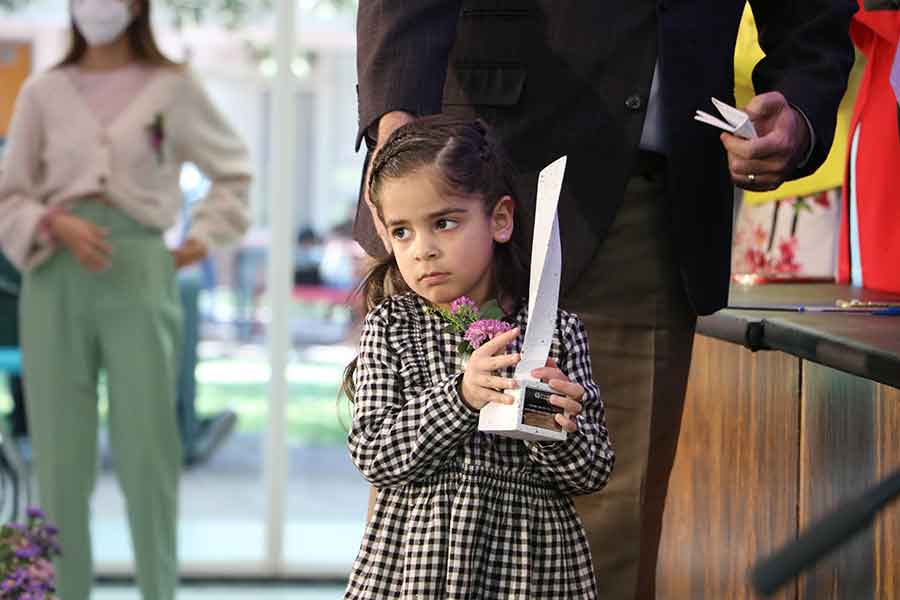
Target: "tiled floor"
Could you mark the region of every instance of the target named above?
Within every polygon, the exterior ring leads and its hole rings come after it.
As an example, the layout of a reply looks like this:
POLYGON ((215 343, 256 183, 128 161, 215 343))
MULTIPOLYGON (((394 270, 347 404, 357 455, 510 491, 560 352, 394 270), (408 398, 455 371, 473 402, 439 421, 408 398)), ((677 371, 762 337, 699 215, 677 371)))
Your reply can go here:
MULTIPOLYGON (((179 525, 179 559, 189 574, 194 563, 245 563, 262 560, 265 546, 265 491, 262 482, 262 440, 259 435, 240 433, 233 436, 210 462, 183 474, 180 490, 179 525)), ((318 576, 346 576, 362 539, 369 487, 353 466, 344 446, 292 446, 289 451, 289 475, 285 485, 284 557, 290 569, 318 576)), ((96 562, 101 576, 109 573, 106 565, 130 561, 132 556, 125 514, 124 500, 111 470, 105 467, 100 473, 94 495, 92 529, 96 562)))
MULTIPOLYGON (((339 600, 342 596, 344 586, 324 585, 316 585, 274 586, 256 587, 244 584, 232 584, 219 587, 197 586, 184 586, 178 593, 178 600, 339 600)), ((92 596, 93 600, 141 600, 139 592, 133 587, 106 584, 97 586, 92 596)))

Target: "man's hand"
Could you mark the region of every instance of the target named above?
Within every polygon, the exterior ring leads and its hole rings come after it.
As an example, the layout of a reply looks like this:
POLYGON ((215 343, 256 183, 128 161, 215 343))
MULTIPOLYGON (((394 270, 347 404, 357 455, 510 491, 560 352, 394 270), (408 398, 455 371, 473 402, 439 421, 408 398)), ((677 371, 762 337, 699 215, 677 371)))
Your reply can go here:
POLYGON ((204 243, 195 239, 188 239, 178 248, 171 251, 176 269, 178 269, 198 262, 207 257, 208 249, 204 243))
POLYGON ((751 140, 742 139, 729 133, 723 133, 720 137, 728 154, 730 174, 735 185, 744 189, 754 191, 766 191, 775 189, 787 179, 809 151, 810 133, 806 120, 797 110, 790 106, 780 92, 769 92, 754 97, 744 109, 749 116, 759 137, 751 140))
POLYGON ((496 376, 495 372, 501 369, 516 365, 521 359, 520 354, 497 354, 505 350, 508 344, 515 340, 519 334, 519 328, 517 327, 493 338, 474 351, 467 362, 461 385, 461 395, 464 402, 474 410, 479 410, 489 403, 494 401, 506 404, 513 404, 514 398, 502 392, 506 389, 514 389, 519 386, 514 379, 496 376))
POLYGON ((101 272, 110 266, 112 249, 105 239, 109 231, 81 218, 64 212, 58 212, 49 217, 48 226, 55 239, 59 241, 76 259, 84 268, 91 272, 101 272))
POLYGON ((552 359, 548 359, 547 364, 544 368, 536 369, 531 372, 532 376, 549 385, 559 393, 550 396, 550 403, 563 409, 564 413, 553 416, 557 422, 566 432, 573 433, 577 432, 577 422, 575 418, 582 410, 582 400, 585 394, 585 388, 579 384, 570 381, 569 377, 560 370, 556 362, 552 359))
POLYGON ((376 145, 372 153, 365 179, 363 196, 371 213, 373 222, 387 252, 391 253, 390 239, 386 230, 378 215, 376 208, 369 199, 369 188, 370 170, 376 155, 393 131, 403 125, 410 122, 415 118, 412 114, 401 111, 394 111, 385 114, 379 119, 377 131, 376 145))

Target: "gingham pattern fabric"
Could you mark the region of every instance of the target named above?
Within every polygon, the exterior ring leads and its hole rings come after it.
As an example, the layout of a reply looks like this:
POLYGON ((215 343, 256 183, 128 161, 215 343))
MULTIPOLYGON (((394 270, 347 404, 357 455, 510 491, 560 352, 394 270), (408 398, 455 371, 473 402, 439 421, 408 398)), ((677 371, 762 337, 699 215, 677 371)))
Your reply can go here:
MULTIPOLYGON (((446 325, 439 316, 426 312, 426 302, 412 293, 387 300, 367 316, 360 342, 354 418, 348 441, 351 457, 363 475, 380 491, 346 590, 346 599, 569 599, 588 600, 596 597, 590 552, 580 520, 568 495, 595 492, 605 485, 613 467, 614 455, 606 428, 602 403, 592 377, 587 337, 581 320, 560 310, 551 353, 563 371, 586 388, 583 413, 578 417, 579 431, 563 442, 525 442, 477 432, 478 415, 464 405, 457 390, 462 376, 462 357, 455 352, 462 336, 443 331, 446 325)), ((516 317, 524 332, 528 312, 523 308, 516 317)), ((510 351, 520 351, 521 336, 510 351)))

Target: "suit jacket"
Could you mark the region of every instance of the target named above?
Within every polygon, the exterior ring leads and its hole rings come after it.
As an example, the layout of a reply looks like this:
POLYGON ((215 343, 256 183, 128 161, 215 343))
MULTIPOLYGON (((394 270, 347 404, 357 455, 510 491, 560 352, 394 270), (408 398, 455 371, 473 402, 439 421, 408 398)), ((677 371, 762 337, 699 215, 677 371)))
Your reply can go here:
MULTIPOLYGON (((668 146, 667 215, 687 292, 698 314, 710 313, 727 304, 732 220, 732 187, 718 131, 693 121, 694 110, 708 107, 711 95, 733 104, 733 58, 736 34, 744 5, 743 0, 427 0, 360 0, 358 17, 359 141, 382 114, 397 109, 421 115, 444 111, 466 116, 480 116, 495 127, 519 172, 519 201, 527 218, 532 212, 538 170, 562 154, 569 156, 559 211, 563 249, 563 293, 580 276, 615 216, 636 156, 654 67, 659 58, 662 114, 668 146)), ((795 176, 809 175, 824 161, 832 140, 836 113, 854 57, 847 30, 856 5, 853 0, 752 0, 766 56, 753 71, 757 92, 779 90, 809 118, 816 140, 811 159, 795 176)), ((357 237, 370 253, 384 252, 375 244, 366 244, 367 209, 358 211, 357 237)))

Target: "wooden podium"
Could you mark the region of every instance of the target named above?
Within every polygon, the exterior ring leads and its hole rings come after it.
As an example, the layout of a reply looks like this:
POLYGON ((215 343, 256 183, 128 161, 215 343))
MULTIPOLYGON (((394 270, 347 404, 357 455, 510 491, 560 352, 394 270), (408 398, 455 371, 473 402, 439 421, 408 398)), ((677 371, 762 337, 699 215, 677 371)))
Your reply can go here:
MULTIPOLYGON (((876 316, 857 314, 726 309, 699 322, 680 440, 670 486, 659 561, 657 598, 675 600, 756 598, 746 574, 757 559, 776 550, 811 523, 900 467, 900 315, 876 316)), ((771 597, 782 599, 889 600, 900 596, 900 505, 895 504, 881 513, 873 526, 771 597)), ((836 298, 900 301, 898 297, 841 286, 776 284, 732 291, 731 305, 772 306, 792 303, 833 305, 836 298)))

